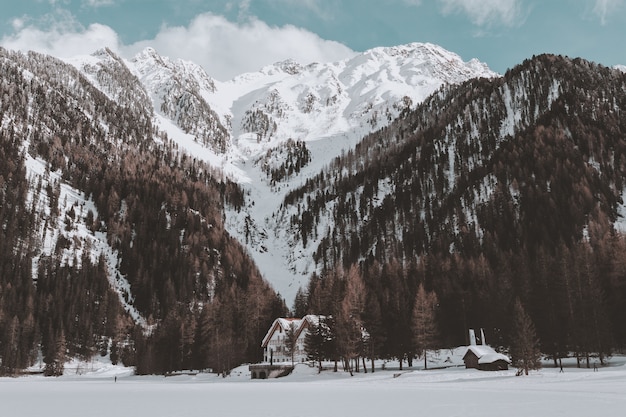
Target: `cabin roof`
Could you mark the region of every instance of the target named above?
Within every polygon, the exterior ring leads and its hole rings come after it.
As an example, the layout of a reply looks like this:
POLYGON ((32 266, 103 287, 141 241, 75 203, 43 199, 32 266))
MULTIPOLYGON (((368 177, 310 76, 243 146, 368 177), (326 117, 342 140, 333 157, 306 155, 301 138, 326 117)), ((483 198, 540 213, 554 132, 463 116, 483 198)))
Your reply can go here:
POLYGON ((497 352, 491 347, 487 345, 472 345, 468 346, 464 359, 471 351, 478 359, 478 364, 486 364, 493 363, 497 361, 502 360, 508 363, 511 363, 510 359, 505 355, 497 352))
POLYGON ((261 346, 266 347, 271 339, 274 332, 280 328, 284 331, 287 331, 290 327, 293 322, 296 328, 296 333, 298 338, 306 326, 304 326, 307 322, 314 325, 319 325, 320 321, 324 316, 314 315, 307 315, 302 318, 279 318, 275 319, 262 341, 261 346))

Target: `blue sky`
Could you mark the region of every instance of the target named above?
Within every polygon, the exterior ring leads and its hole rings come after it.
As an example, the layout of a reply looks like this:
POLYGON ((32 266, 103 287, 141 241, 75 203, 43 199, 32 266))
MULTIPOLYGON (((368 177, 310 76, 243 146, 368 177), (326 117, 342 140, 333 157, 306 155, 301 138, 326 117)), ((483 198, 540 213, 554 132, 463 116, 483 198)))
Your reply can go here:
POLYGON ((291 57, 303 63, 336 60, 373 47, 398 45, 413 42, 431 42, 457 53, 465 60, 477 58, 501 73, 532 55, 547 52, 585 58, 608 65, 626 64, 626 0, 225 0, 31 0, 2 1, 0 7, 0 44, 11 49, 33 49, 59 56, 88 53, 107 45, 127 58, 149 45, 164 55, 192 60, 204 66, 211 76, 222 80, 291 57))

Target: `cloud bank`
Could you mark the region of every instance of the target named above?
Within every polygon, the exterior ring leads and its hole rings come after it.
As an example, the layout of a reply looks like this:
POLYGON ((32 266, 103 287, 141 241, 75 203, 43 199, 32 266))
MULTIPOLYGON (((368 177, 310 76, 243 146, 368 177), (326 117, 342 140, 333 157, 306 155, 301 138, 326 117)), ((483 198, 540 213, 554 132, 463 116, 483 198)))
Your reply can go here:
POLYGON ((339 42, 324 40, 312 32, 290 25, 279 27, 270 26, 254 17, 239 23, 233 23, 221 16, 210 14, 202 14, 197 17, 186 27, 163 27, 155 39, 139 42, 124 48, 127 52, 133 54, 148 46, 153 46, 163 55, 188 59, 200 64, 213 76, 218 79, 227 79, 244 72, 255 71, 266 65, 291 58, 303 64, 314 62, 332 62, 351 56, 354 51, 339 42))
POLYGON ((314 62, 332 62, 352 56, 354 52, 346 46, 338 42, 325 40, 310 31, 290 25, 278 27, 270 26, 253 16, 235 24, 223 17, 207 13, 195 17, 188 26, 163 26, 155 37, 128 45, 123 44, 115 31, 107 25, 93 24, 83 28, 71 15, 66 14, 49 18, 46 25, 21 18, 13 22, 14 33, 1 39, 0 44, 5 48, 24 51, 33 50, 62 58, 89 54, 102 47, 108 47, 126 58, 130 58, 146 47, 152 47, 165 56, 190 60, 204 67, 208 74, 219 80, 228 80, 241 73, 255 71, 266 65, 291 58, 303 64, 314 62))

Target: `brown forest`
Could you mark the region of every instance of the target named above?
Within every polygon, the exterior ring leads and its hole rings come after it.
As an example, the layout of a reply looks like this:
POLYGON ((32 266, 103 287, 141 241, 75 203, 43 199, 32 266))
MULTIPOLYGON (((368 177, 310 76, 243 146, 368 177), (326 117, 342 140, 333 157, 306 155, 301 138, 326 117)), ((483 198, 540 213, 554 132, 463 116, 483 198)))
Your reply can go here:
MULTIPOLYGON (((112 101, 72 67, 53 58, 33 53, 26 55, 0 50, 0 140, 1 147, 0 182, 0 351, 2 374, 14 374, 31 364, 41 349, 47 375, 60 373, 66 355, 87 358, 100 352, 135 367, 139 373, 161 373, 184 368, 226 370, 241 362, 259 360, 258 342, 275 316, 284 314, 284 303, 264 279, 239 243, 225 233, 222 217, 224 203, 238 208, 242 201, 243 191, 210 167, 178 151, 168 138, 151 124, 152 109, 136 78, 125 67, 101 68, 98 76, 110 90, 125 92, 112 101), (33 256, 41 252, 37 231, 58 220, 59 182, 49 181, 44 191, 27 177, 22 149, 27 144, 29 154, 44 161, 48 172, 60 173, 62 179, 92 199, 98 211, 85 214, 93 232, 106 230, 110 246, 120 254, 119 272, 128 278, 134 299, 130 301, 147 321, 140 327, 126 313, 108 281, 106 259, 64 261, 60 253, 72 243, 61 233, 50 256, 39 258, 36 281, 32 279, 33 256), (28 190, 45 194, 50 202, 50 216, 44 216, 29 205, 28 190)), ((71 219, 66 219, 68 228, 73 227, 71 219)))
POLYGON ((471 80, 460 86, 445 86, 413 111, 407 111, 388 127, 366 137, 355 149, 336 159, 328 168, 286 197, 280 215, 287 217, 305 245, 315 238, 321 242, 315 252, 321 271, 299 293, 294 307, 300 314, 309 312, 336 316, 341 300, 349 296, 344 271, 357 267, 364 283, 365 307, 360 316, 370 335, 362 354, 412 359, 416 352, 412 315, 419 285, 435 293, 439 301, 435 317, 440 347, 464 345, 467 328, 485 328, 491 344, 507 349, 512 343, 513 302, 519 298, 534 321, 542 352, 555 360, 570 353, 588 362, 591 356, 603 359, 626 344, 626 238, 616 226, 626 178, 626 74, 579 59, 544 55, 526 61, 497 80, 471 80), (317 238, 320 224, 336 225, 317 238))

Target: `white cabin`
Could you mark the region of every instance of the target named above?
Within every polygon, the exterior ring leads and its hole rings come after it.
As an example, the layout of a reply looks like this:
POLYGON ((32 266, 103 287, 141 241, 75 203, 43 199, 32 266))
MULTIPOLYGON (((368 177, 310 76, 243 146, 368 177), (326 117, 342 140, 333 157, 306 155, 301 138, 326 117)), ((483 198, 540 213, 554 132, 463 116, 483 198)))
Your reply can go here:
POLYGON ((307 358, 304 343, 307 331, 311 324, 318 324, 321 316, 315 315, 308 315, 302 318, 278 318, 274 321, 263 340, 261 344, 263 348, 263 356, 264 362, 278 363, 283 362, 287 362, 291 363, 292 358, 285 346, 285 340, 287 332, 292 325, 295 327, 297 338, 296 343, 296 347, 293 358, 294 362, 304 362, 307 358))

